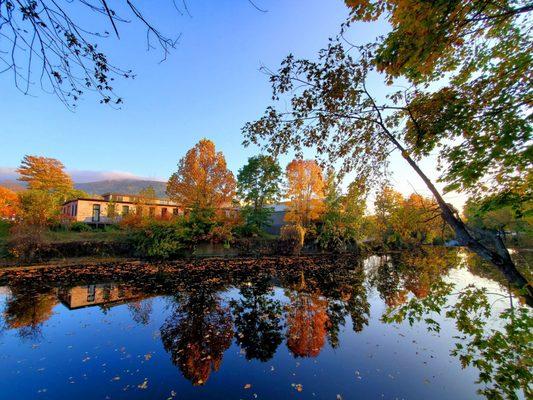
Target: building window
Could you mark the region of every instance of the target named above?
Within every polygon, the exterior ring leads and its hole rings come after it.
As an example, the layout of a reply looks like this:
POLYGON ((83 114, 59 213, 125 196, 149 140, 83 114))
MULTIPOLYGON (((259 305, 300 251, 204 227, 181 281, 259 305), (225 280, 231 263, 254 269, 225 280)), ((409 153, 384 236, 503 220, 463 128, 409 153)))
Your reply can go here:
POLYGON ((163 209, 162 207, 161 213, 162 217, 166 217, 168 214, 168 210, 165 206, 163 209))
POLYGON ((143 206, 140 205, 136 207, 136 213, 138 216, 142 216, 143 214, 143 206))
POLYGON ((88 285, 87 288, 87 302, 94 302, 95 300, 96 285, 88 285))
POLYGON ((121 202, 123 201, 123 196, 114 196, 112 197, 116 200, 114 201, 121 202))
POLYGON ((155 215, 155 207, 150 207, 149 210, 149 215, 150 217, 154 217, 155 215))
POLYGON ((73 207, 72 208, 72 216, 75 217, 77 216, 77 203, 74 203, 73 207))
POLYGON ((93 204, 92 221, 93 222, 100 222, 100 204, 93 204))
POLYGON ((122 215, 128 215, 129 213, 129 206, 125 205, 123 206, 122 207, 122 215))
POLYGON ((178 216, 179 214, 179 208, 173 208, 173 214, 174 216, 178 216))

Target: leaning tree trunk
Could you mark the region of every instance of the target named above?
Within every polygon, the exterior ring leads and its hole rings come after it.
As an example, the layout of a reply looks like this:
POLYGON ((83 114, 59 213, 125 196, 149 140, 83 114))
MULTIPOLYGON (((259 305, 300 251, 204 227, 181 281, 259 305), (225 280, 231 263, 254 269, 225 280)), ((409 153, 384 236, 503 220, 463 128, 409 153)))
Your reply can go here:
POLYGON ((519 272, 510 256, 510 255, 501 238, 486 231, 480 231, 484 239, 491 242, 494 246, 494 250, 484 245, 480 239, 474 237, 460 218, 456 216, 453 210, 444 200, 439 192, 430 180, 420 168, 416 162, 411 158, 406 150, 390 132, 385 129, 385 132, 388 137, 401 153, 403 157, 421 178, 432 193, 438 204, 442 214, 442 218, 448 223, 455 233, 457 239, 460 244, 467 247, 485 260, 490 262, 497 267, 511 284, 521 290, 525 291, 524 296, 528 305, 533 307, 533 288, 524 276, 519 272))

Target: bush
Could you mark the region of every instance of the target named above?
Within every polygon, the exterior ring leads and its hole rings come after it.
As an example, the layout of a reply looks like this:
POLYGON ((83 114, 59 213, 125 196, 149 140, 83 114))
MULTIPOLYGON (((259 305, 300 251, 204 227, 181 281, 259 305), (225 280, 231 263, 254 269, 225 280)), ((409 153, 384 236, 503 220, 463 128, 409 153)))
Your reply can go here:
POLYGON ((92 230, 92 229, 88 224, 81 222, 73 222, 70 226, 70 230, 74 232, 87 232, 92 230))
POLYGON ((347 234, 346 229, 339 224, 334 224, 329 221, 322 225, 320 232, 317 238, 317 241, 320 247, 323 249, 335 252, 346 252, 351 241, 347 234))
POLYGON ((279 247, 279 252, 283 254, 296 254, 300 252, 303 246, 306 232, 304 228, 300 225, 294 224, 296 225, 286 225, 282 227, 280 232, 279 247))
POLYGON ((191 234, 190 229, 182 224, 174 222, 152 221, 135 231, 133 235, 133 245, 138 256, 151 259, 170 259, 184 255, 185 251, 191 249, 191 234))
POLYGON ((7 244, 8 253, 15 258, 21 261, 31 261, 38 259, 40 250, 44 247, 43 234, 43 228, 35 225, 31 225, 17 224, 12 227, 11 232, 11 237, 7 244))

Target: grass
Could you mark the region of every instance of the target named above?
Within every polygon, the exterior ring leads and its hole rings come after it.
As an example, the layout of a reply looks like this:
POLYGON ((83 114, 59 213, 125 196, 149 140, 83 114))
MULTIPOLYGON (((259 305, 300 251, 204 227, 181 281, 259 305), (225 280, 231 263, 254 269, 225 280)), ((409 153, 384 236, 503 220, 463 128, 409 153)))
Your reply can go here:
POLYGON ((7 255, 7 250, 6 246, 9 236, 9 232, 11 225, 8 221, 2 220, 0 220, 0 258, 6 257, 7 255))
POLYGON ((81 241, 120 241, 125 239, 128 234, 125 230, 95 230, 84 232, 78 232, 68 231, 49 231, 45 233, 45 241, 52 243, 59 243, 81 241))

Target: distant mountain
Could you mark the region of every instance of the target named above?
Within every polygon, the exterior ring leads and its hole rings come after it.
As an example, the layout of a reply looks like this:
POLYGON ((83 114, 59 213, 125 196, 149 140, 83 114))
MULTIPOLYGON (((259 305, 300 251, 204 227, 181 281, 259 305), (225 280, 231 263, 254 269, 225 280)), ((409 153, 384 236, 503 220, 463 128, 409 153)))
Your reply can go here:
POLYGON ((11 190, 15 192, 19 192, 25 189, 25 185, 21 183, 18 181, 10 179, 0 180, 0 186, 4 187, 11 190))
POLYGON ((119 180, 106 180, 94 182, 82 183, 75 183, 74 185, 76 189, 82 190, 90 194, 94 194, 99 195, 110 192, 112 193, 131 194, 138 194, 141 190, 151 186, 155 191, 157 196, 162 198, 167 197, 165 193, 166 187, 166 182, 146 180, 121 179, 119 180))

